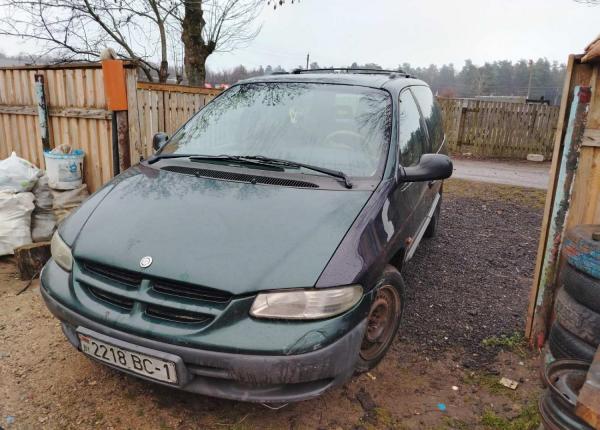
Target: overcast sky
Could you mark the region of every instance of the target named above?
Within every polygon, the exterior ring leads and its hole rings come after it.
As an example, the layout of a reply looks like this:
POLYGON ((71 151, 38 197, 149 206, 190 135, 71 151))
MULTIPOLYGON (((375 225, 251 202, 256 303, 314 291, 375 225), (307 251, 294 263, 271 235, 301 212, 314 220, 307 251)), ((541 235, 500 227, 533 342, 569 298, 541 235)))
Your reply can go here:
MULTIPOLYGON (((388 68, 394 68, 405 61, 416 67, 453 62, 459 70, 467 57, 480 65, 487 61, 507 59, 514 60, 544 57, 565 63, 569 53, 581 53, 586 45, 600 33, 600 6, 590 6, 571 0, 303 0, 292 5, 290 0, 286 0, 286 4, 279 8, 265 7, 260 18, 262 30, 258 37, 248 46, 229 53, 215 53, 208 59, 208 66, 214 70, 229 68, 242 64, 250 68, 262 65, 280 65, 288 69, 305 64, 307 52, 320 66, 346 66, 354 62, 361 64, 374 62, 388 68)), ((36 46, 34 42, 19 43, 16 39, 0 38, 0 50, 8 54, 34 50, 36 46)))
POLYGON ((374 62, 387 67, 396 67, 405 61, 418 66, 453 62, 459 69, 465 59, 470 58, 477 64, 500 59, 516 60, 543 57, 565 63, 569 53, 581 53, 586 45, 600 33, 600 6, 589 6, 570 0, 306 0, 293 5, 287 0, 287 4, 275 10, 268 6, 262 13, 262 32, 248 47, 229 53, 214 54, 207 64, 213 69, 229 68, 239 64, 251 67, 270 64, 292 68, 305 63, 307 51, 321 66, 346 66, 355 61, 359 63, 374 62))

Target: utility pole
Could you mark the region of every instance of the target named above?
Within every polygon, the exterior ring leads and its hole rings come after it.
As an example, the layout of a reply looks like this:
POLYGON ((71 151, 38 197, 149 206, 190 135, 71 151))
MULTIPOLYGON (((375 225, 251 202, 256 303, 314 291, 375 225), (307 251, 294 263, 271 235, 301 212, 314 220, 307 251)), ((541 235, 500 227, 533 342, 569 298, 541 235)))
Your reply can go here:
POLYGON ((306 62, 306 70, 310 69, 309 68, 309 65, 310 53, 307 53, 306 62))
POLYGON ((527 93, 527 97, 525 98, 530 99, 531 97, 531 88, 532 84, 533 68, 533 62, 530 58, 529 63, 529 79, 527 93))

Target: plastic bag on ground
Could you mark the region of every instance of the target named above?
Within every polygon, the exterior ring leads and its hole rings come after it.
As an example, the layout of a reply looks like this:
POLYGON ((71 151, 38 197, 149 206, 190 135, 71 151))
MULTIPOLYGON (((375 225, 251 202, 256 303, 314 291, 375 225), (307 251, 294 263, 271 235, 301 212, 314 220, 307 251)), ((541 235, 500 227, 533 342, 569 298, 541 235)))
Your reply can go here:
POLYGON ((56 217, 57 223, 59 223, 65 218, 86 199, 89 195, 86 184, 83 184, 76 189, 63 191, 51 189, 51 191, 53 198, 53 212, 56 217))
POLYGON ((35 197, 35 208, 32 214, 31 225, 31 233, 33 242, 41 242, 51 240, 52 235, 56 227, 57 221, 56 217, 53 211, 53 197, 48 184, 48 177, 45 173, 37 182, 32 191, 35 197))
POLYGON ((29 191, 33 188, 42 172, 34 165, 28 161, 17 156, 15 152, 12 152, 11 156, 6 159, 0 161, 0 191, 6 191, 16 193, 25 192, 29 191))
POLYGON ((5 255, 14 254, 14 248, 31 243, 31 232, 30 228, 31 220, 31 214, 34 208, 34 197, 33 193, 27 192, 18 193, 6 192, 0 192, 0 255, 5 255))

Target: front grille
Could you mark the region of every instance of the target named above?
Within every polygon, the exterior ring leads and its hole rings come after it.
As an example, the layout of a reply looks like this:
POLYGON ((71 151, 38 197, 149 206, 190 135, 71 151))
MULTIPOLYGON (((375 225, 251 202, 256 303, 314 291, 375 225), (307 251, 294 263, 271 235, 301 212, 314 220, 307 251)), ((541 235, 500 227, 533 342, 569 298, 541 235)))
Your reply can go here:
POLYGON ((147 276, 145 274, 112 267, 88 261, 78 261, 79 272, 75 272, 77 286, 87 292, 88 297, 92 298, 95 302, 108 305, 133 313, 142 313, 151 319, 174 322, 184 324, 195 324, 194 329, 199 324, 207 324, 215 318, 219 309, 223 310, 233 297, 231 293, 196 285, 147 276), (184 299, 192 299, 184 302, 184 299), (185 306, 185 310, 180 309, 185 306))
POLYGON ((133 307, 134 301, 125 297, 114 294, 92 287, 88 286, 89 291, 98 299, 102 301, 106 302, 123 309, 127 310, 131 310, 133 307))
POLYGON ((268 185, 283 186, 301 188, 319 188, 318 185, 310 182, 290 179, 247 174, 232 172, 220 171, 179 166, 167 166, 160 169, 167 171, 194 176, 199 177, 217 179, 229 181, 268 185))
POLYGON ((84 270, 99 277, 111 280, 112 281, 130 286, 135 286, 139 285, 142 279, 141 274, 129 271, 106 266, 100 264, 88 262, 84 262, 83 265, 84 270))
POLYGON ((222 291, 180 283, 175 283, 162 280, 158 280, 153 283, 153 290, 159 293, 174 296, 190 298, 213 302, 218 302, 222 303, 227 302, 231 299, 231 294, 222 291))
POLYGON ((150 316, 165 320, 183 323, 205 323, 211 320, 211 316, 199 313, 184 311, 181 310, 154 305, 149 305, 146 309, 146 314, 150 316))

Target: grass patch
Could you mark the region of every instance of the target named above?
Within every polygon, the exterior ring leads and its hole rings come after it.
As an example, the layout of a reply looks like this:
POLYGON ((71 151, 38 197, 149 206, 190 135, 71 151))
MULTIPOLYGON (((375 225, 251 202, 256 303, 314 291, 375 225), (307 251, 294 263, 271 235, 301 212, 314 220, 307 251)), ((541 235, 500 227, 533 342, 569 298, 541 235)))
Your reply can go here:
POLYGON ((538 209, 543 209, 545 204, 546 191, 538 189, 499 184, 470 181, 459 179, 449 179, 444 182, 444 195, 469 198, 476 198, 485 201, 504 201, 538 209))
POLYGON ((489 409, 485 410, 481 418, 481 423, 484 427, 489 429, 510 430, 534 430, 538 428, 540 424, 540 419, 536 404, 532 402, 527 404, 526 406, 517 417, 509 420, 496 414, 493 410, 489 409))
POLYGON ((443 423, 444 423, 442 428, 446 429, 465 430, 472 428, 472 426, 471 426, 464 421, 463 421, 459 419, 446 416, 444 416, 443 419, 443 423))
POLYGON ((486 389, 490 393, 495 395, 500 394, 504 394, 510 397, 514 397, 514 391, 511 390, 505 387, 499 382, 500 378, 496 375, 484 373, 471 372, 463 378, 463 383, 467 385, 475 386, 486 389))
POLYGON ((515 332, 509 336, 503 335, 499 337, 495 336, 490 337, 483 340, 481 345, 488 347, 498 347, 505 350, 511 351, 524 358, 528 355, 528 346, 526 340, 521 332, 515 332))

